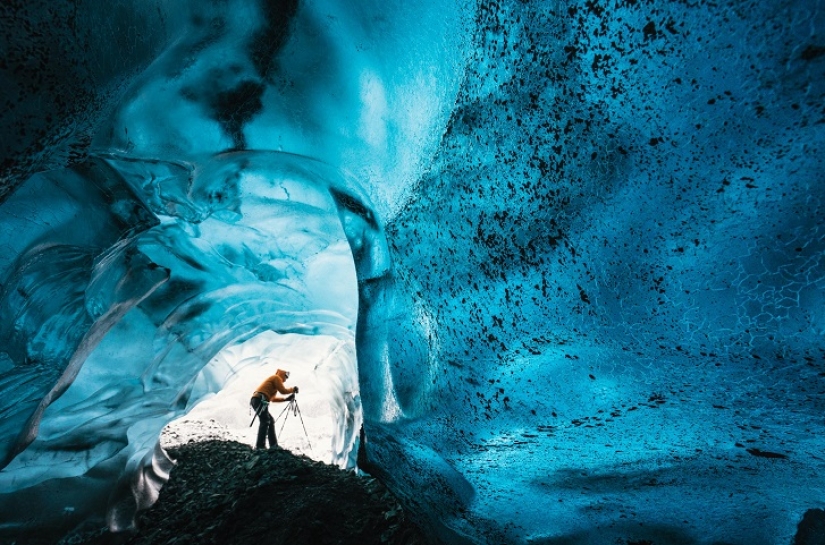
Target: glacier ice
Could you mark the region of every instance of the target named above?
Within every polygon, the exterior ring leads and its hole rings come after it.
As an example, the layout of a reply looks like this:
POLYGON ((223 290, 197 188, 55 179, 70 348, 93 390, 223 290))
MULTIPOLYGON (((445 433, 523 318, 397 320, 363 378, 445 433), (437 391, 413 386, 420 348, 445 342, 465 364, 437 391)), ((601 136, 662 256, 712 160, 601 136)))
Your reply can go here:
MULTIPOLYGON (((3 224, 15 228, 15 244, 24 249, 19 260, 10 262, 2 299, 8 315, 4 337, 11 368, 3 371, 10 393, 4 400, 7 461, 1 475, 5 513, 15 512, 14 504, 46 502, 60 488, 60 518, 66 508, 76 517, 94 515, 102 506, 82 500, 88 476, 117 487, 103 496, 112 529, 128 527, 136 510, 152 504, 170 464, 156 444, 163 425, 224 384, 236 370, 209 366, 211 380, 201 372, 221 350, 267 332, 296 333, 334 338, 352 345, 356 312, 353 298, 341 294, 355 291, 355 273, 351 257, 333 195, 360 202, 341 177, 319 162, 278 152, 235 152, 216 156, 195 166, 98 156, 90 160, 90 171, 101 172, 107 199, 94 200, 97 185, 71 170, 48 173, 58 181, 75 181, 79 188, 63 207, 48 208, 44 223, 32 220, 30 208, 47 197, 55 184, 28 183, 3 203, 3 224), (111 227, 111 210, 126 210, 139 219, 117 230, 111 227), (326 279, 333 272, 338 284, 326 279)), ((346 464, 359 427, 360 405, 351 385, 334 383, 350 377, 334 365, 322 373, 348 427, 341 430, 335 462, 346 464)))
POLYGON ((450 543, 789 543, 805 510, 822 506, 825 389, 824 288, 825 7, 820 0, 755 2, 523 1, 400 3, 319 1, 191 2, 123 3, 118 26, 102 4, 23 6, 3 25, 9 46, 1 84, 6 102, 0 212, 0 455, 0 532, 62 532, 105 515, 114 529, 128 528, 135 510, 151 504, 170 467, 156 440, 162 426, 220 388, 237 369, 207 367, 220 354, 269 332, 320 336, 357 348, 359 395, 355 397, 345 361, 332 362, 321 381, 341 413, 335 461, 351 465, 360 421, 364 423, 365 468, 382 478, 433 534, 450 543), (353 256, 345 273, 323 263, 346 245, 353 256), (48 15, 57 22, 48 38, 30 30, 48 15), (340 286, 357 282, 357 311, 340 286), (36 72, 23 69, 45 55, 36 72))

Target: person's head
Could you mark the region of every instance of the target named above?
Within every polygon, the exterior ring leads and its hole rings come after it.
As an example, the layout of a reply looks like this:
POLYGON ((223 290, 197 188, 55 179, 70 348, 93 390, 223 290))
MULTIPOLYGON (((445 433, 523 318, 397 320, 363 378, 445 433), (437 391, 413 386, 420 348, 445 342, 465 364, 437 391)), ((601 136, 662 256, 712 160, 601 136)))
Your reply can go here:
POLYGON ((290 374, 289 371, 281 370, 283 369, 278 369, 275 374, 280 377, 284 382, 288 379, 290 374))

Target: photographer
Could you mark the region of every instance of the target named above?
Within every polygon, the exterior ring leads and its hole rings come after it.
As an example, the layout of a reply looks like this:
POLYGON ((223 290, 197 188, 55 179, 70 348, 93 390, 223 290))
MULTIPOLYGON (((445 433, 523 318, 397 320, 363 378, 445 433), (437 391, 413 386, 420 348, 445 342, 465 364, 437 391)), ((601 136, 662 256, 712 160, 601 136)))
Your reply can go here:
POLYGON ((268 409, 268 404, 272 402, 286 402, 291 401, 299 390, 297 386, 288 388, 283 384, 289 377, 289 372, 278 369, 275 374, 269 377, 255 390, 250 401, 250 405, 259 419, 259 427, 256 448, 265 449, 267 437, 269 442, 269 449, 278 446, 274 428, 274 420, 268 409), (277 397, 278 392, 288 397, 277 397))

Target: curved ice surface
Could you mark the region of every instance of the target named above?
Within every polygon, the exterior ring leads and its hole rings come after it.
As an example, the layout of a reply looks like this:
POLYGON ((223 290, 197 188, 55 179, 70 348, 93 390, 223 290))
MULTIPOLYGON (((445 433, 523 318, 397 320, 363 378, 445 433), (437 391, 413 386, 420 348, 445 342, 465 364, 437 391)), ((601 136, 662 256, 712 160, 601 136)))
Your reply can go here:
MULTIPOLYGON (((359 463, 384 479, 422 521, 447 542, 534 543, 789 543, 803 512, 822 503, 825 230, 823 226, 825 10, 821 0, 716 3, 499 0, 495 2, 228 2, 137 3, 125 18, 137 27, 150 20, 156 42, 104 51, 98 35, 123 43, 100 4, 78 15, 54 7, 73 23, 50 34, 58 47, 95 28, 86 56, 64 47, 45 48, 77 60, 69 83, 59 62, 44 63, 36 79, 21 67, 2 82, 10 98, 27 88, 50 106, 48 85, 56 80, 76 94, 55 122, 49 107, 33 114, 29 98, 8 110, 10 131, 41 140, 5 162, 0 223, 2 442, 2 508, 4 528, 18 528, 36 507, 49 506, 38 527, 69 525, 110 510, 113 526, 127 525, 135 508, 149 503, 168 467, 153 445, 160 425, 221 384, 194 378, 218 351, 270 329, 355 338, 366 447, 359 463), (358 324, 321 282, 308 283, 305 267, 327 244, 348 243, 358 281, 358 324), (70 148, 74 167, 26 176, 40 165, 65 166, 70 148)), ((349 458, 359 407, 342 402, 340 459, 349 458)), ((41 39, 14 27, 8 65, 41 39)))
MULTIPOLYGON (((343 199, 364 209, 369 207, 341 175, 315 160, 274 152, 236 152, 211 157, 197 164, 173 164, 112 156, 94 158, 120 193, 132 195, 132 206, 161 219, 131 227, 118 238, 112 229, 62 229, 75 234, 72 244, 54 244, 44 249, 38 240, 44 234, 25 230, 25 224, 42 231, 42 221, 18 222, 20 241, 31 240, 19 260, 9 264, 2 302, 10 314, 7 359, 12 366, 3 373, 10 395, 5 396, 4 446, 9 454, 0 477, 5 513, 24 515, 19 504, 51 503, 57 485, 66 503, 51 519, 100 516, 100 502, 108 503, 109 523, 115 530, 129 526, 136 510, 152 504, 169 462, 156 446, 162 426, 217 389, 239 368, 218 374, 219 379, 204 382, 200 372, 219 351, 267 331, 329 336, 353 344, 356 307, 353 300, 340 294, 355 290, 355 271, 336 201, 343 199), (91 474, 100 482, 118 483, 102 499, 83 501, 82 487, 91 474), (80 240, 99 243, 83 252, 77 250, 80 240), (336 283, 329 283, 330 263, 335 266, 336 283), (73 517, 64 517, 63 508, 70 509, 73 517)), ((319 373, 342 417, 333 462, 348 465, 361 420, 357 386, 351 385, 353 371, 333 363, 322 366, 319 373)), ((24 205, 49 194, 28 195, 39 186, 29 184, 4 203, 4 224, 11 225, 24 205)), ((106 220, 106 209, 74 216, 89 226, 106 220)), ((73 179, 71 172, 54 172, 51 177, 73 179)), ((10 514, 6 524, 24 523, 10 514)), ((37 523, 58 523, 43 515, 37 523)))

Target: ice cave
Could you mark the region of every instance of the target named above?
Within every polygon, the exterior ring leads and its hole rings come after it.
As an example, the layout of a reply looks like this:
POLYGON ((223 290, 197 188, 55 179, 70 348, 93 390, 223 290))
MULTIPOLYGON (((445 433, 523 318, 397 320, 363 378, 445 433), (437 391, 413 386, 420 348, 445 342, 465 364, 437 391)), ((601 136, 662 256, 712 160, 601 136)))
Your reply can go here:
POLYGON ((93 523, 128 532, 136 513, 154 502, 171 468, 157 437, 165 425, 223 389, 244 369, 265 369, 270 357, 287 357, 290 338, 313 341, 300 366, 334 414, 328 462, 354 470, 362 446, 369 472, 385 483, 434 538, 446 544, 791 545, 825 543, 825 536, 802 532, 804 520, 825 529, 825 2, 821 0, 412 0, 12 0, 0 6, 0 129, 0 542, 24 542, 27 535, 61 536, 93 523))

